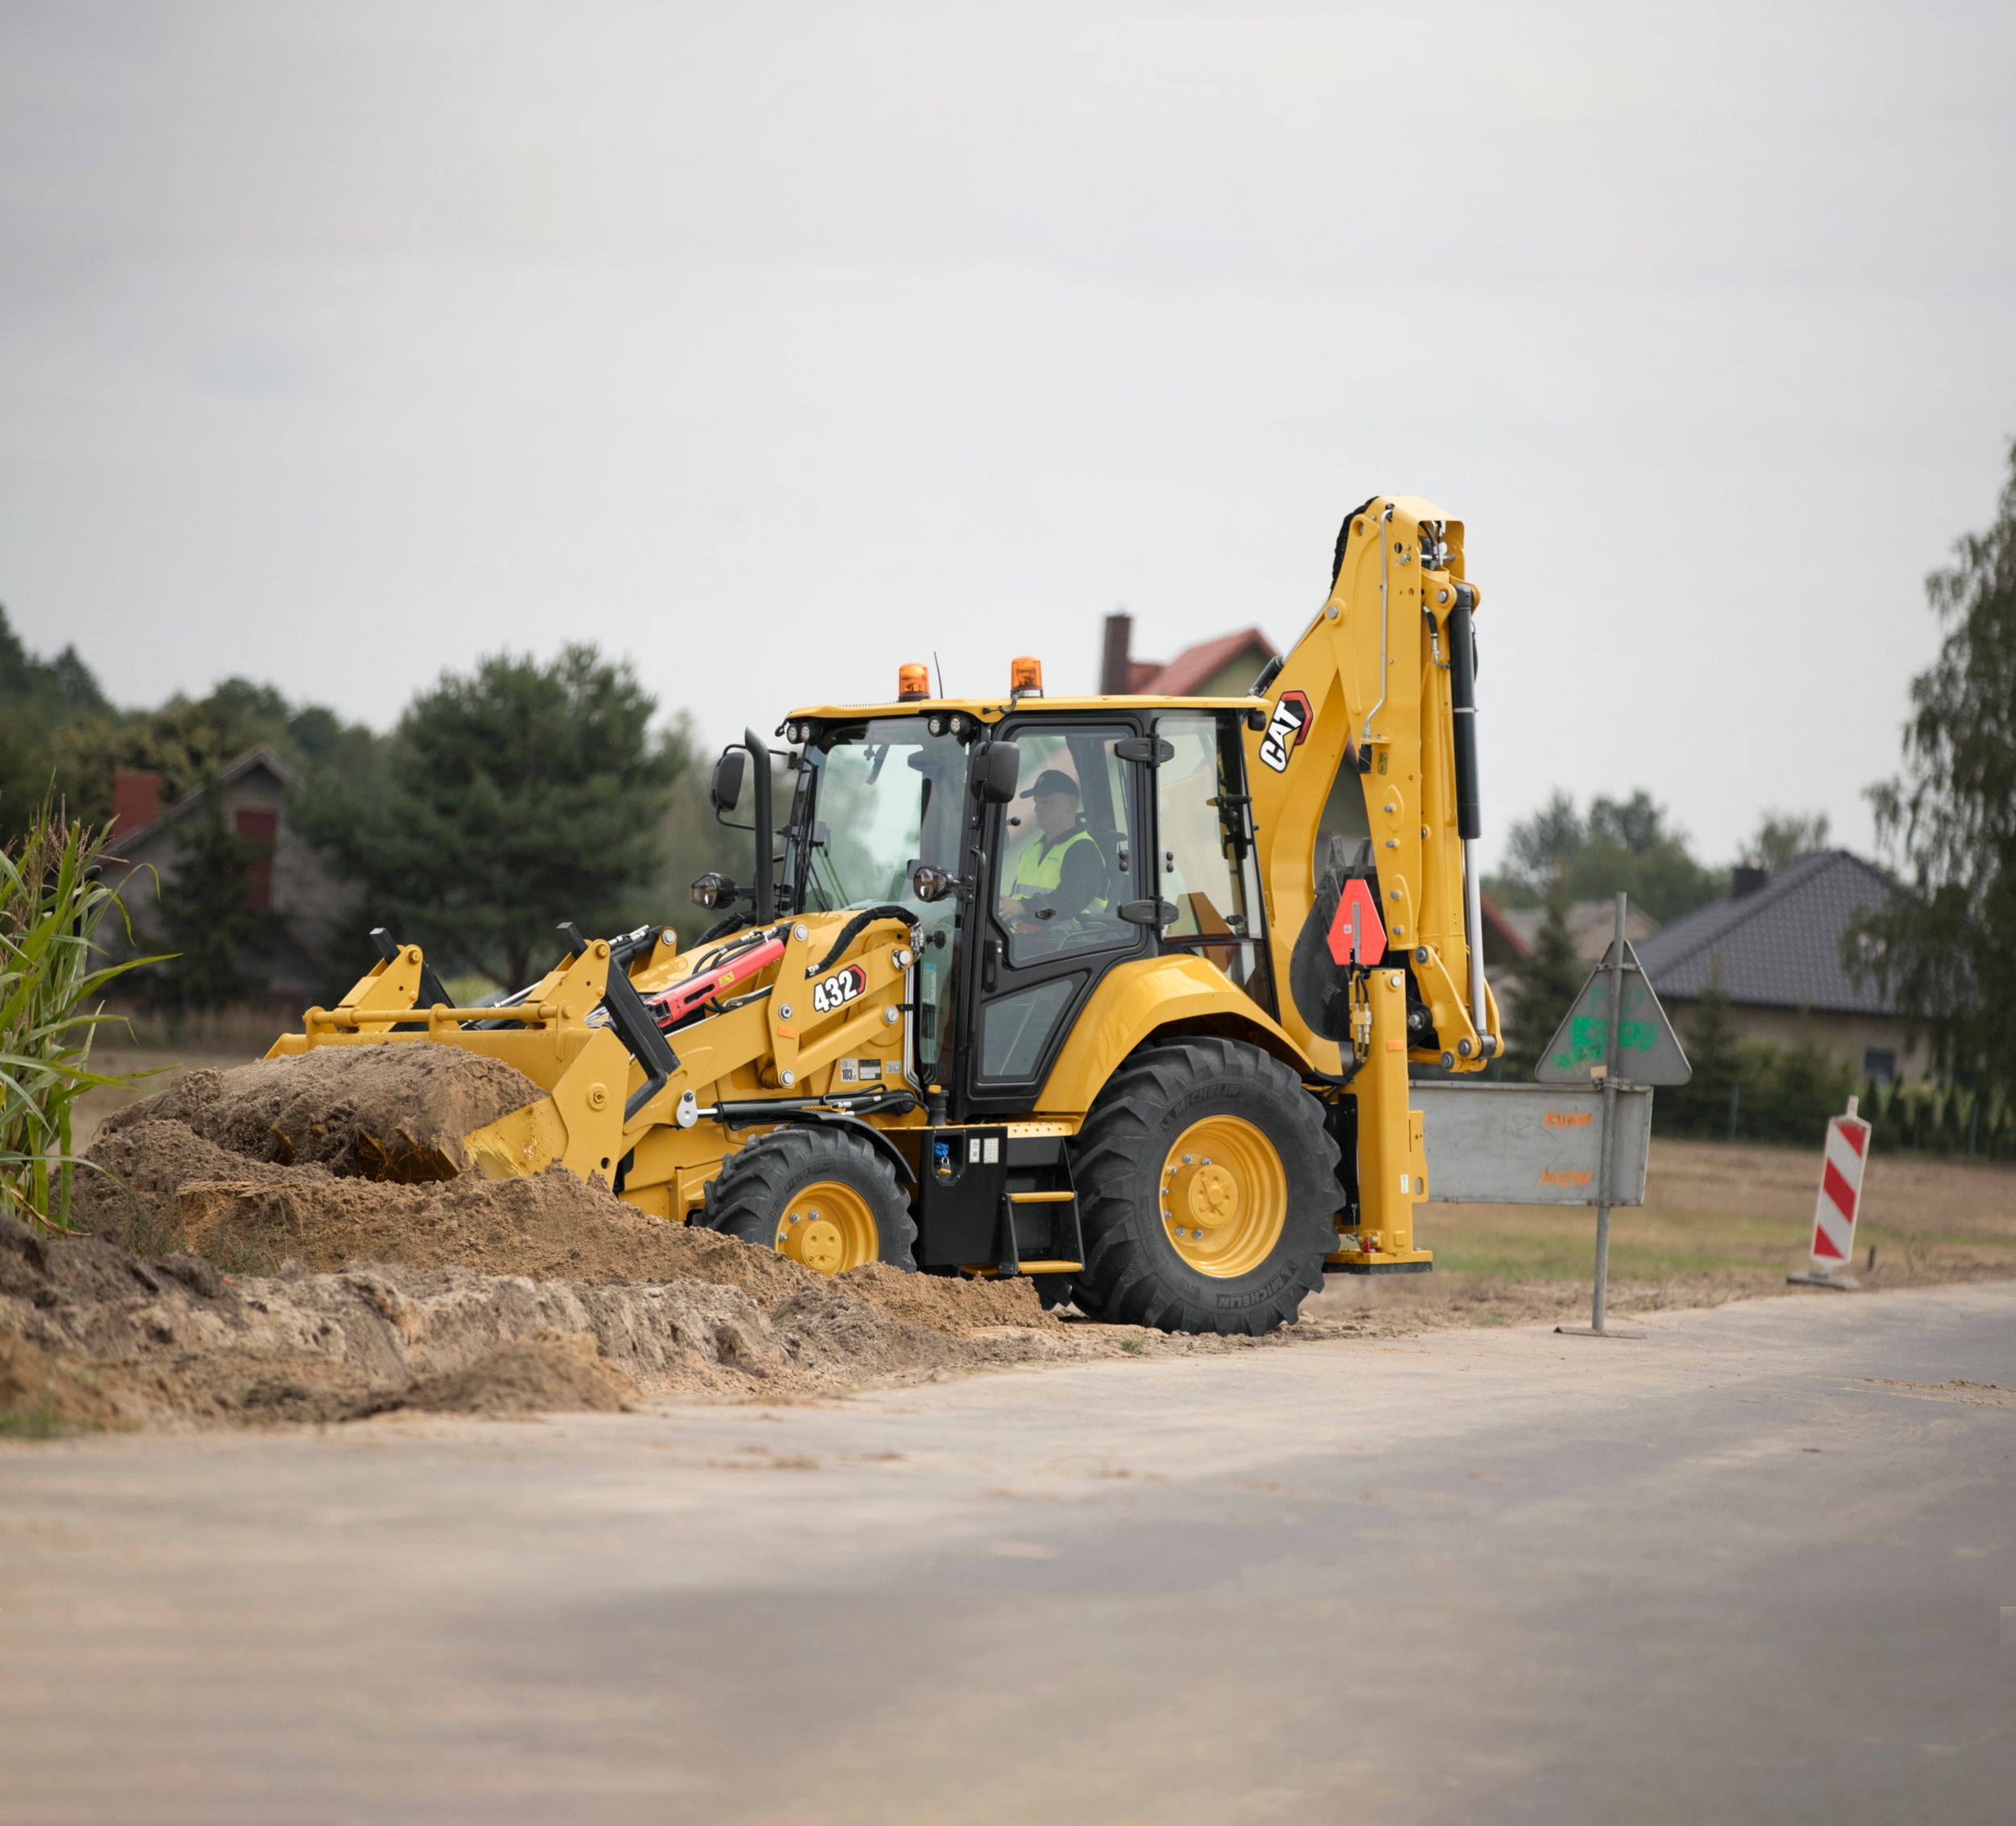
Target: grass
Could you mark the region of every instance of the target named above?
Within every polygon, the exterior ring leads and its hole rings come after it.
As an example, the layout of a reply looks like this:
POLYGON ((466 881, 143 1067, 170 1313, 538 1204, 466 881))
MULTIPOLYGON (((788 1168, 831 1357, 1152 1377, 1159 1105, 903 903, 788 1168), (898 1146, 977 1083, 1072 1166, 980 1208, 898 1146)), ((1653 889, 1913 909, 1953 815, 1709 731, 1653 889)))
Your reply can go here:
MULTIPOLYGON (((1818 1181, 1821 1151, 1661 1140, 1654 1141, 1645 1205, 1613 1213, 1610 1269, 1616 1280, 1661 1281, 1682 1276, 1780 1274, 1805 1259, 1818 1181)), ((2004 1270, 2016 1277, 2016 1169, 2006 1165, 1887 1157, 1879 1152, 1870 1165, 1856 1244, 1858 1268, 1873 1244, 1879 1257, 1920 1272, 2004 1270)), ((1587 1207, 1429 1205, 1416 1226, 1419 1241, 1435 1250, 1438 1272, 1520 1281, 1587 1281, 1592 1269, 1595 1214, 1587 1207)))
POLYGON ((45 1440, 57 1437, 68 1432, 80 1430, 76 1422, 65 1421, 60 1415, 52 1398, 45 1396, 41 1401, 28 1407, 0 1411, 0 1438, 29 1440, 45 1440))

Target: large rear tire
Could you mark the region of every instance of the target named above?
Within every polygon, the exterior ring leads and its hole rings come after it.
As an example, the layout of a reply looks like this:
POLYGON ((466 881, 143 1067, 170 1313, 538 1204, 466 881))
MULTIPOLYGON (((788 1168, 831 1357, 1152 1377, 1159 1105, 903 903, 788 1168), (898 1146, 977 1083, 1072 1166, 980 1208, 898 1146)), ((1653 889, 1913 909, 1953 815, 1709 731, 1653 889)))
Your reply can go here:
POLYGON ((1338 1245, 1332 1219, 1340 1203, 1338 1146, 1326 1128, 1322 1107, 1289 1068, 1253 1046, 1205 1038, 1166 1043, 1139 1052, 1115 1074, 1093 1106, 1074 1148, 1073 1170, 1084 1229, 1086 1265, 1073 1278, 1082 1307, 1107 1320, 1189 1332, 1257 1335, 1295 1319, 1303 1299, 1321 1285, 1325 1256, 1338 1245))
POLYGON ((877 1261, 913 1273, 917 1227, 891 1164, 867 1144, 829 1129, 785 1128, 755 1139, 739 1150, 708 1186, 699 1221, 706 1226, 786 1257, 823 1274, 836 1274, 877 1261))

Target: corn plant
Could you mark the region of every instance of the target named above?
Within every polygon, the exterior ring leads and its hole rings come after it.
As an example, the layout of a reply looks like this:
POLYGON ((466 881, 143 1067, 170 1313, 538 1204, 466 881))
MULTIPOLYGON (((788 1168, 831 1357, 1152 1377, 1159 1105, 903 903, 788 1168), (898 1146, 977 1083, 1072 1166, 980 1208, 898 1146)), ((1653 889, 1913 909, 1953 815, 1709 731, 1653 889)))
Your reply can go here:
POLYGON ((115 912, 130 940, 131 931, 119 895, 99 878, 106 837, 68 819, 60 804, 46 802, 24 836, 0 850, 0 1207, 51 1228, 68 1229, 76 1161, 72 1145, 73 1111, 79 1099, 94 1088, 131 1083, 132 1078, 102 1074, 90 1069, 90 1044, 98 1025, 119 1018, 102 1012, 97 998, 113 979, 156 958, 132 957, 109 962, 94 961, 94 942, 102 924, 115 912))

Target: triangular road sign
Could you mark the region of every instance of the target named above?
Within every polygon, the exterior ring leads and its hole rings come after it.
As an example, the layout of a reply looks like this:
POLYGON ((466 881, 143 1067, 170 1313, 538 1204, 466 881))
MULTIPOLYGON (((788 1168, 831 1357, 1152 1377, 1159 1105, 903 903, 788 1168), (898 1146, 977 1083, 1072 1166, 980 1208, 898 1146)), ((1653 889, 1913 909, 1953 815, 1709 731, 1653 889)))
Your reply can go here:
MULTIPOLYGON (((1623 940, 1622 1019, 1618 1031, 1618 1081, 1657 1086, 1684 1085, 1692 1072, 1679 1040, 1628 940, 1623 940)), ((1611 978, 1618 940, 1613 939, 1604 959, 1588 980, 1535 1067, 1535 1078, 1543 1084, 1585 1082, 1606 1065, 1612 1025, 1611 978)))

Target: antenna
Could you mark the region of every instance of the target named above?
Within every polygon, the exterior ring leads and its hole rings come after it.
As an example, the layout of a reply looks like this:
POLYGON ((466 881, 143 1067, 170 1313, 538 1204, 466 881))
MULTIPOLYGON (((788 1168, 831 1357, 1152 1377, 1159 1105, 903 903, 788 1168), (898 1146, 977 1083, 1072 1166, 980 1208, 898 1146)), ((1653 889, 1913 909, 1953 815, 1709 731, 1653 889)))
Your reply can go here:
POLYGON ((942 666, 937 652, 934 649, 933 655, 934 669, 938 686, 937 694, 942 700, 945 696, 942 666))

